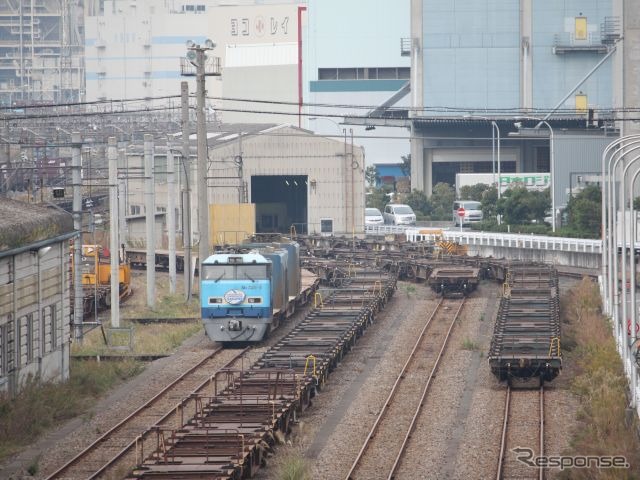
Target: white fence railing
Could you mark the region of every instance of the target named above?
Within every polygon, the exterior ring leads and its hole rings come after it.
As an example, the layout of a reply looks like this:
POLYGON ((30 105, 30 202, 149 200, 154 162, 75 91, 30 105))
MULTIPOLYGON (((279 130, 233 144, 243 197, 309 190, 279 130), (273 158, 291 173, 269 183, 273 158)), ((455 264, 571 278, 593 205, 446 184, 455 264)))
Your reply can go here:
POLYGON ((512 248, 521 248, 543 250, 551 250, 569 252, 578 252, 598 254, 602 253, 602 245, 600 240, 519 234, 484 232, 449 230, 444 230, 435 234, 432 228, 406 227, 386 225, 382 226, 368 226, 365 232, 369 234, 391 234, 404 233, 410 242, 434 240, 438 237, 448 241, 454 241, 460 244, 469 245, 488 246, 512 248))

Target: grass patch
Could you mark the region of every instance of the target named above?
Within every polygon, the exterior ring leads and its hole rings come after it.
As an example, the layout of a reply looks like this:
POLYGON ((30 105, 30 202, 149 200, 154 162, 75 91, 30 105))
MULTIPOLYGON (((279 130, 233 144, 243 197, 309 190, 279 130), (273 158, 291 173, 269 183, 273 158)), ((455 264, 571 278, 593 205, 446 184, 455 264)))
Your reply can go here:
MULTIPOLYGON (((142 364, 130 361, 97 363, 91 362, 71 361, 70 380, 64 384, 42 383, 30 379, 16 398, 11 399, 6 395, 0 395, 0 461, 37 439, 44 432, 76 416, 87 412, 99 396, 114 386, 129 378, 138 374, 143 368, 142 364)), ((39 468, 37 461, 28 467, 30 471, 37 472, 39 468)))
POLYGON ((578 423, 570 444, 569 455, 624 455, 631 466, 631 470, 584 468, 561 472, 560 479, 624 479, 639 478, 637 469, 640 464, 640 443, 636 434, 638 426, 635 414, 627 417, 627 382, 611 331, 609 321, 601 314, 599 292, 596 284, 585 278, 568 294, 562 310, 565 326, 563 334, 564 347, 568 340, 575 346, 568 356, 570 361, 577 366, 577 373, 570 387, 580 400, 580 407, 577 413, 578 423))
POLYGON ((311 480, 310 466, 308 462, 299 452, 289 451, 278 465, 276 476, 279 480, 311 480))
POLYGON ((411 284, 403 284, 401 287, 404 292, 406 293, 407 297, 411 297, 411 295, 416 293, 416 289, 415 285, 411 284))
POLYGON ((136 308, 135 316, 142 318, 150 318, 189 317, 187 318, 199 317, 200 313, 198 298, 193 298, 186 304, 183 295, 179 294, 162 296, 156 303, 155 308, 151 309, 145 305, 136 308))
POLYGON ((481 348, 480 347, 478 343, 471 340, 472 339, 465 338, 463 342, 461 348, 464 350, 477 351, 481 348))
MULTIPOLYGON (((147 325, 133 324, 125 320, 122 323, 124 327, 130 327, 132 331, 132 351, 120 351, 124 354, 168 354, 173 352, 183 341, 202 330, 201 322, 188 322, 181 324, 155 324, 147 325)), ((85 336, 82 344, 76 343, 72 344, 72 354, 93 355, 114 353, 110 347, 105 344, 103 335, 100 329, 94 329, 85 336)), ((118 333, 118 343, 129 343, 121 338, 122 334, 118 333)))

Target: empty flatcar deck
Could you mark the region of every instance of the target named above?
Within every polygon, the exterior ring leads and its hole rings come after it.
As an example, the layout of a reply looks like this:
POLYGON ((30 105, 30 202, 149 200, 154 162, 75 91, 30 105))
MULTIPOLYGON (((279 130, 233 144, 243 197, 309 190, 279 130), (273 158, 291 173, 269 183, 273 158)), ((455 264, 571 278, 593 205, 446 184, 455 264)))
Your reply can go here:
POLYGON ((509 268, 498 312, 489 355, 489 363, 493 374, 501 380, 511 381, 516 378, 525 379, 537 377, 541 382, 553 380, 560 372, 562 365, 560 337, 558 276, 556 269, 549 266, 527 265, 517 265, 509 268))

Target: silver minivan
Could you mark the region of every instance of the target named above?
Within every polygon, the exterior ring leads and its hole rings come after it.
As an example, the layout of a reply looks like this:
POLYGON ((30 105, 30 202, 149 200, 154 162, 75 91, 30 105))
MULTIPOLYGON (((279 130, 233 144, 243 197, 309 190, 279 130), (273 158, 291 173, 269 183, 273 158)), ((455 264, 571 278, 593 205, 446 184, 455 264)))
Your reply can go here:
POLYGON ((383 214, 385 224, 398 225, 415 225, 416 221, 416 216, 410 205, 400 204, 389 204, 385 206, 383 214))
POLYGON ((481 202, 469 200, 460 200, 453 203, 453 219, 454 225, 458 226, 462 223, 463 226, 473 223, 481 222, 483 219, 483 213, 481 209, 481 202), (458 216, 458 211, 461 207, 465 209, 464 217, 458 216))

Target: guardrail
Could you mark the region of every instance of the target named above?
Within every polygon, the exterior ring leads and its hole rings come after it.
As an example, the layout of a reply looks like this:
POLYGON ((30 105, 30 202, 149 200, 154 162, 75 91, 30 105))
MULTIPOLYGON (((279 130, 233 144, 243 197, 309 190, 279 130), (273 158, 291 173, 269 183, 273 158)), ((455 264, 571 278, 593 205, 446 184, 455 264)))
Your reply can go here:
POLYGON ((454 240, 461 244, 472 245, 480 245, 515 248, 525 248, 541 250, 556 250, 568 252, 579 252, 599 254, 602 250, 601 240, 561 237, 500 233, 447 231, 442 233, 446 240, 454 240))
POLYGON ((602 252, 601 240, 574 238, 504 233, 446 230, 431 228, 410 227, 386 225, 366 226, 365 233, 374 235, 395 234, 405 234, 408 241, 433 241, 439 238, 448 241, 454 241, 460 244, 514 248, 522 248, 542 250, 552 250, 570 252, 580 252, 598 254, 602 252))

